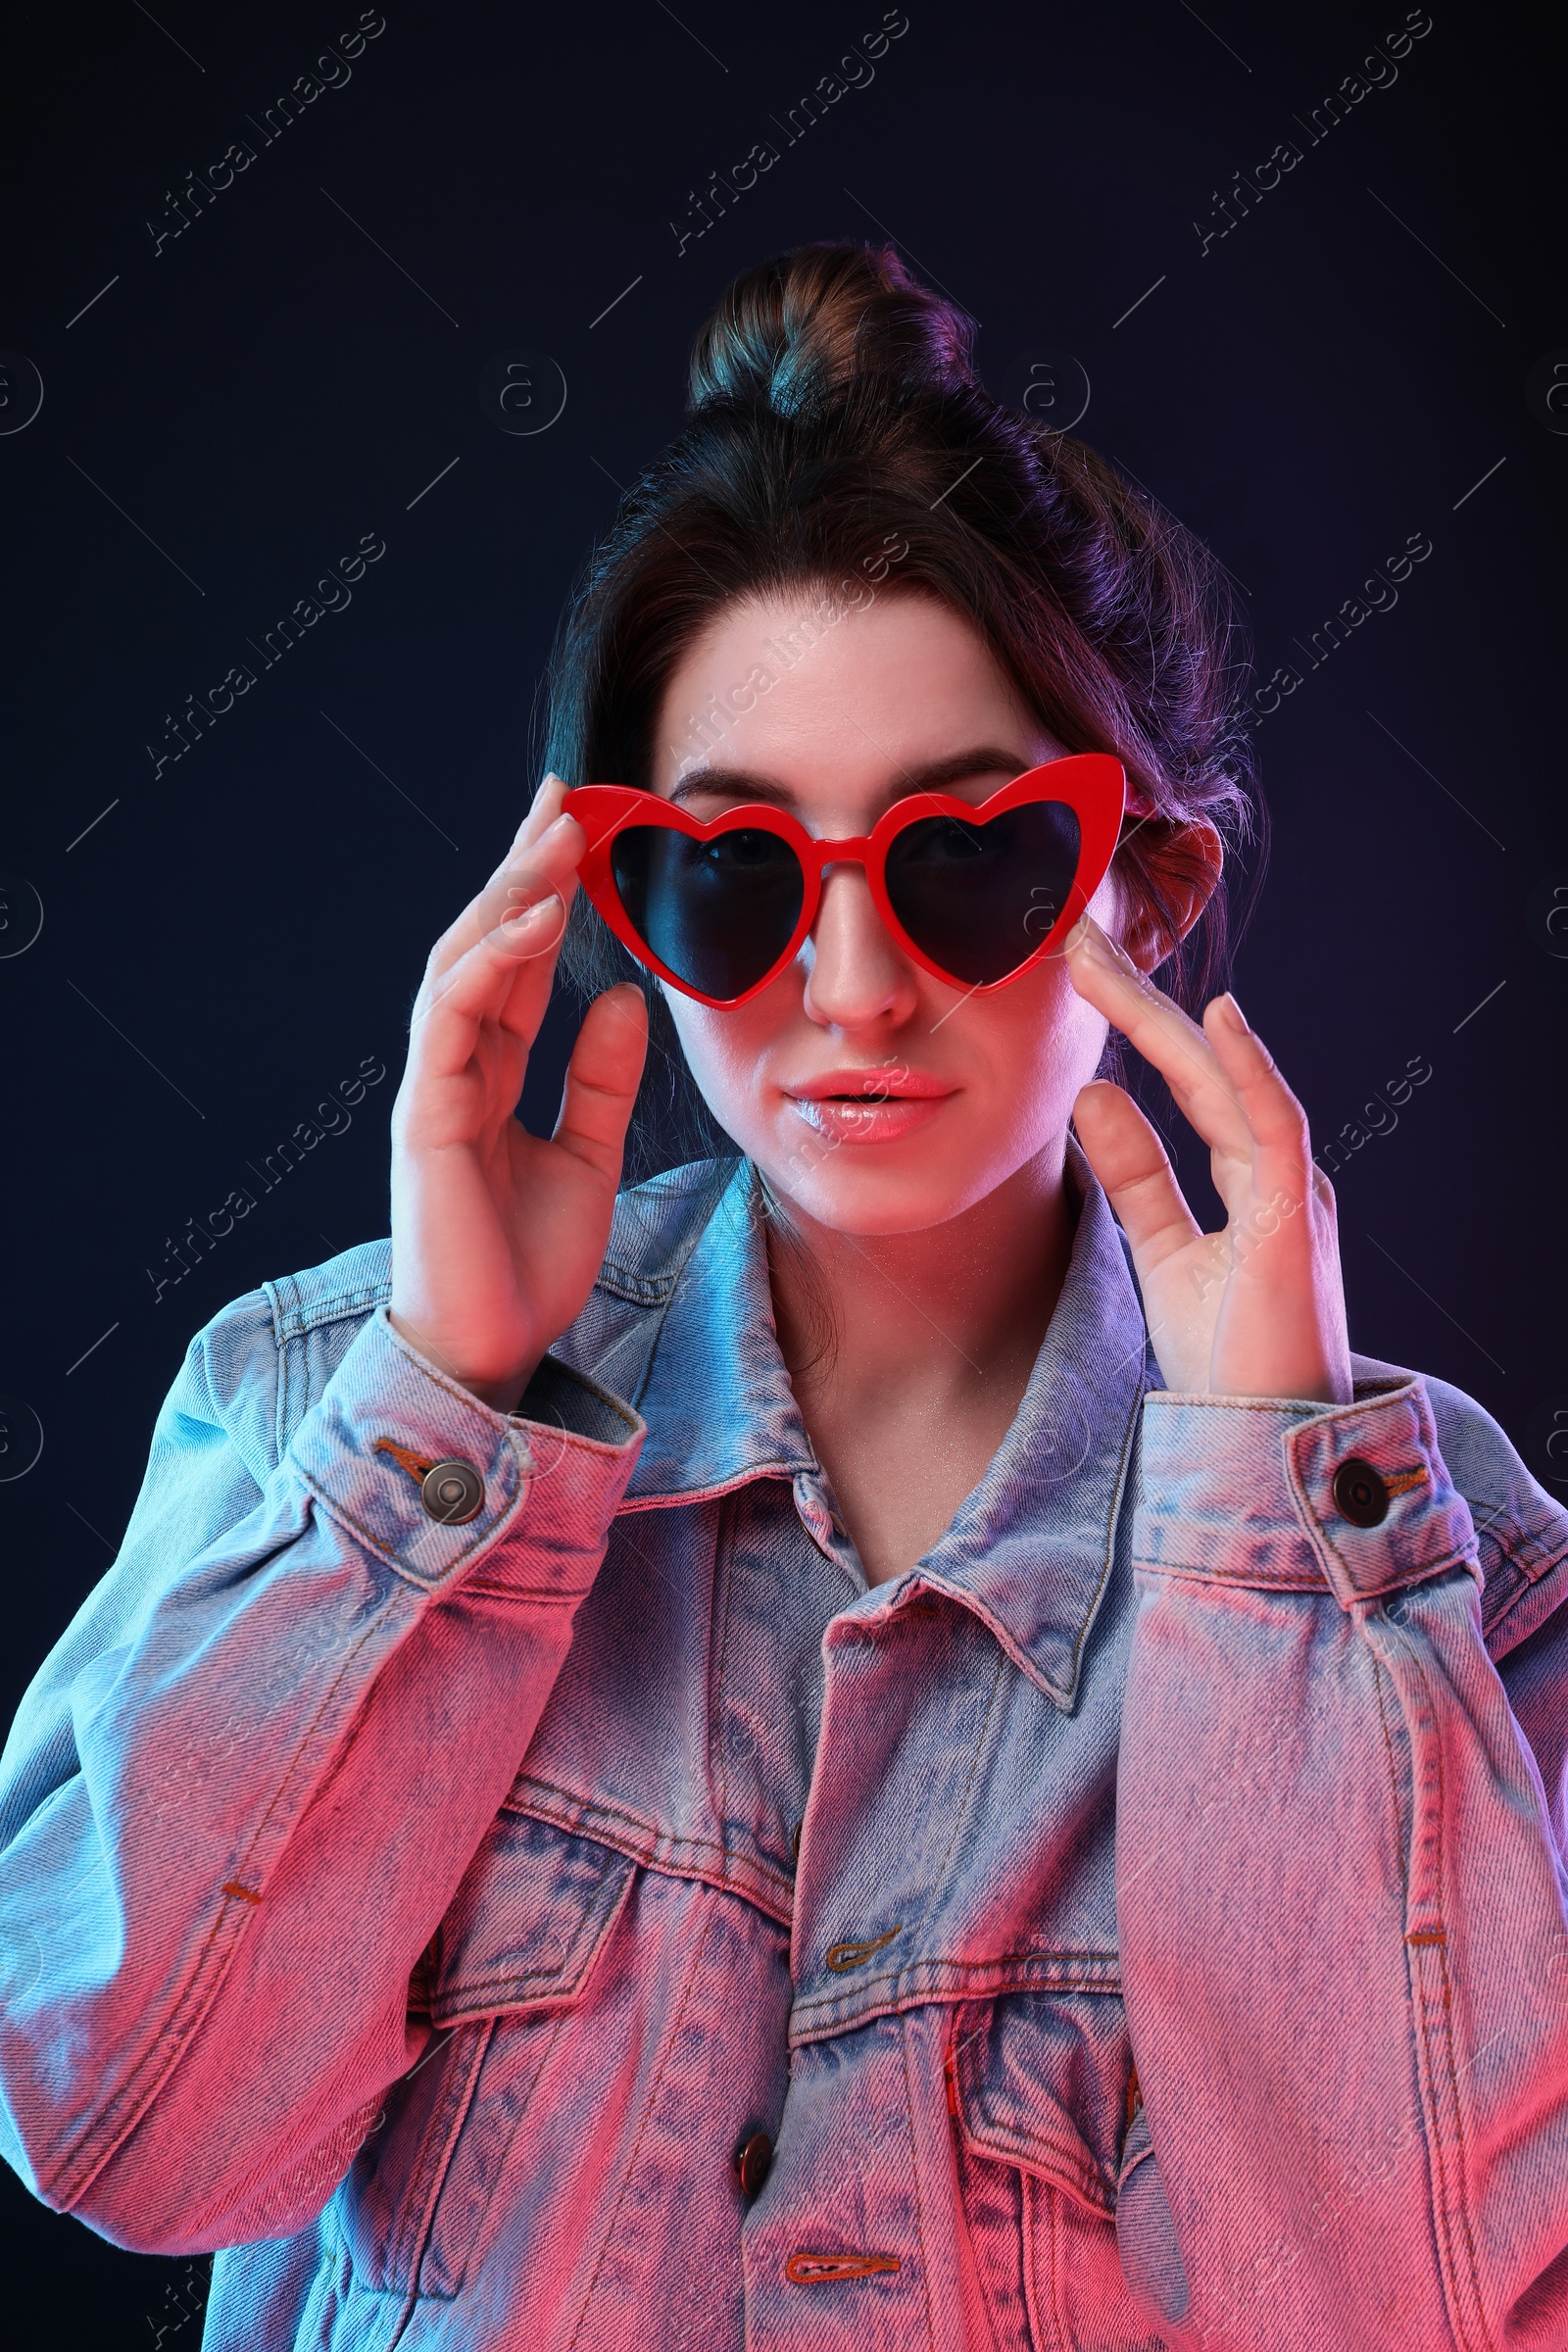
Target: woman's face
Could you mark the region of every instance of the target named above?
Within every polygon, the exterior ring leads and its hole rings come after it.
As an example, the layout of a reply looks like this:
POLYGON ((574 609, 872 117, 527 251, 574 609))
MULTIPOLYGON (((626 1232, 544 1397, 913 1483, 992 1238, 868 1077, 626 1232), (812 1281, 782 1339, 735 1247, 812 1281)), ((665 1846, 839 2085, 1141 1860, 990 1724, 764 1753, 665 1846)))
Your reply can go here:
MULTIPOLYGON (((912 961, 883 924, 858 864, 827 867, 815 925, 793 964, 749 1003, 716 1011, 671 989, 666 998, 691 1068, 713 1114, 782 1195, 826 1227, 863 1235, 918 1231, 956 1217, 1044 1152, 1054 1170, 1077 1091, 1095 1074, 1107 1023, 1075 993, 1056 954, 996 992, 976 995, 933 977, 912 961)), ((672 671, 660 710, 651 784, 703 820, 744 802, 763 801, 791 811, 813 837, 865 836, 892 802, 926 787, 977 804, 1016 773, 1065 755, 1027 710, 976 631, 944 605, 920 595, 885 595, 823 625, 810 589, 724 607, 672 671)), ((1108 878, 1091 904, 1096 919, 1114 930, 1118 892, 1108 878)))

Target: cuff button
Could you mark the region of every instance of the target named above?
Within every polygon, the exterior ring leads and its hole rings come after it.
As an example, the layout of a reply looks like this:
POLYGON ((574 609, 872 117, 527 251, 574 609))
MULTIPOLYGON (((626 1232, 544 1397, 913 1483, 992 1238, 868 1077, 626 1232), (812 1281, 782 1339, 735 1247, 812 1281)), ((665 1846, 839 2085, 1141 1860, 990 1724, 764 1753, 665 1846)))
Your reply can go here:
POLYGON ((1373 1465, 1357 1457, 1350 1457, 1340 1465, 1333 1476, 1331 1490, 1334 1501, 1342 1516, 1351 1525, 1362 1529, 1376 1527, 1386 1518, 1389 1507, 1389 1491, 1385 1480, 1373 1465))
POLYGON ((470 1464, 450 1457, 431 1465, 421 1482, 420 1491, 423 1506, 432 1520, 445 1525, 465 1524, 478 1514, 484 1499, 483 1480, 470 1464))

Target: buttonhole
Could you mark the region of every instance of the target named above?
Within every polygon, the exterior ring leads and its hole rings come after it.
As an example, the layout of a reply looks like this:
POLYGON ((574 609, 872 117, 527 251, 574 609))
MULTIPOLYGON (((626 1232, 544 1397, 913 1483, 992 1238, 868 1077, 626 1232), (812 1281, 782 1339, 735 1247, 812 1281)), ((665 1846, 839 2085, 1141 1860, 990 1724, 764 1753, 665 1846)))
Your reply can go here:
POLYGON ((880 1936, 863 1941, 846 1941, 835 1944, 826 1954, 826 1966, 835 1973, 848 1973, 863 1965, 902 1932, 902 1922, 880 1936))
POLYGON ((370 1450, 388 1453, 416 1484, 421 1484, 433 1466, 432 1462, 390 1440, 382 1438, 374 1442, 370 1450))

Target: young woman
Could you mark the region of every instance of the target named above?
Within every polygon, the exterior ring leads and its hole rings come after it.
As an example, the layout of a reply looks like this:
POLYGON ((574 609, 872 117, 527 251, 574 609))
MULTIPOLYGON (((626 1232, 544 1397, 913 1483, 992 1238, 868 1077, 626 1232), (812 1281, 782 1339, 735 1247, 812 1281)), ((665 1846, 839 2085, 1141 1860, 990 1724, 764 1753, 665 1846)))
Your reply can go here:
POLYGON ((1246 794, 1222 615, 1200 551, 1090 452, 993 403, 972 373, 963 322, 882 254, 818 246, 743 276, 698 341, 688 427, 625 504, 562 641, 547 777, 508 855, 430 956, 394 1120, 392 1236, 239 1300, 199 1336, 164 1414, 123 1553, 38 1674, 4 1761, 4 2146, 35 2192, 128 2248, 217 2254, 208 2347, 700 2352, 1524 2352, 1568 2343, 1568 1952, 1562 1838, 1568 1525, 1483 1412, 1449 1388, 1348 1352, 1330 1188, 1313 1167, 1303 1112, 1229 995, 1191 1019, 1150 974, 1197 988, 1246 794), (687 1070, 732 1148, 616 1195, 653 1004, 658 1089, 687 1070), (549 1142, 513 1116, 567 930, 578 971, 631 972, 588 1009, 549 1142), (1102 1069, 1112 1030, 1156 1067, 1210 1152, 1226 1231, 1199 1230, 1152 1125, 1102 1069))

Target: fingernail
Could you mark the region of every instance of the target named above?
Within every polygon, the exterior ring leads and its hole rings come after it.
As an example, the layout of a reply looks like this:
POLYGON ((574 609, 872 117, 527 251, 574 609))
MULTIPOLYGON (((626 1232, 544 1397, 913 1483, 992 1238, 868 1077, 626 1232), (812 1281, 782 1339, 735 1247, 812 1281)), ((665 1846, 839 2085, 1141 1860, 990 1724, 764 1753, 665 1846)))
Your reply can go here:
POLYGON ((531 858, 536 857, 561 835, 563 827, 569 821, 563 812, 529 845, 522 839, 527 826, 522 827, 513 845, 513 854, 525 854, 531 858))
POLYGON ((1137 968, 1120 944, 1091 920, 1088 941, 1090 948, 1104 961, 1123 972, 1136 972, 1137 968))
POLYGON ((502 918, 505 926, 514 931, 541 921, 549 913, 560 914, 563 910, 563 902, 559 894, 551 893, 543 899, 525 907, 510 909, 502 918))
POLYGON ((1250 1034, 1250 1026, 1234 995, 1227 991, 1216 1000, 1219 1015, 1226 1025, 1238 1034, 1250 1034))
POLYGON ((519 841, 534 818, 540 799, 552 784, 560 785, 563 780, 548 771, 541 780, 538 788, 514 834, 514 847, 519 841))

